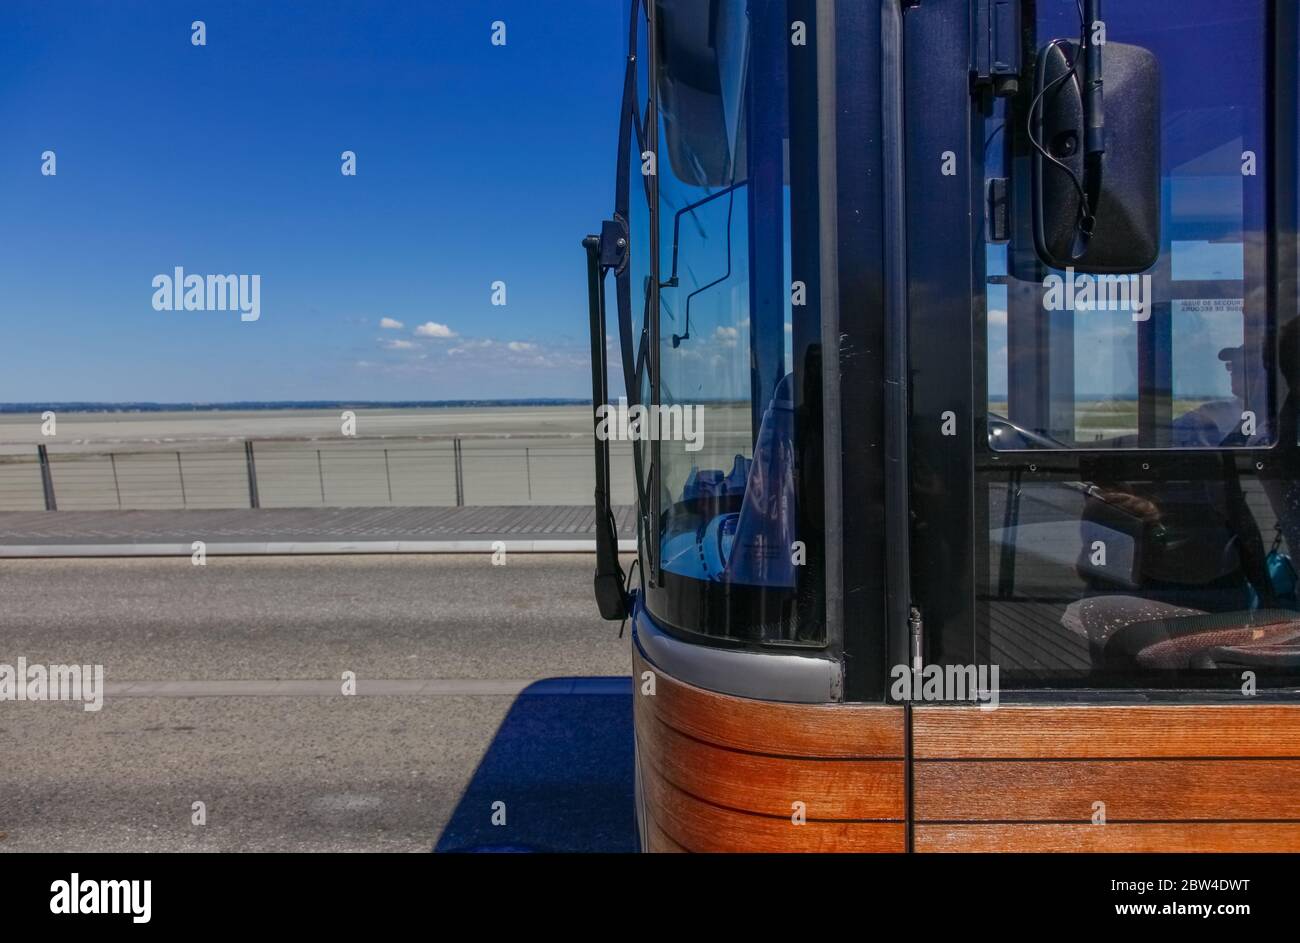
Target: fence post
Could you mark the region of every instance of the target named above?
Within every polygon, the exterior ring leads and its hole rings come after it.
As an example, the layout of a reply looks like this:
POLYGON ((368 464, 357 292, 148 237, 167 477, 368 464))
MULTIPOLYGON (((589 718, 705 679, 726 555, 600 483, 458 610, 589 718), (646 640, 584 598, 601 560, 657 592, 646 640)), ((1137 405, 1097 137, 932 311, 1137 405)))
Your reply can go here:
POLYGON ((110 460, 113 476, 118 509, 122 508, 119 480, 116 466, 115 453, 110 452, 110 460))
POLYGON ((256 472, 253 444, 251 440, 245 440, 245 452, 247 477, 249 490, 250 508, 256 509, 260 507, 260 503, 256 472))
POLYGON ((48 457, 47 449, 44 444, 38 444, 38 456, 44 496, 45 510, 50 511, 57 511, 57 506, 52 476, 52 472, 48 457))
POLYGON ((388 495, 388 499, 391 506, 393 501, 392 496, 391 476, 389 460, 389 452, 386 447, 383 451, 388 495))
POLYGON ((183 470, 181 455, 179 449, 176 454, 180 487, 182 499, 182 507, 187 508, 187 501, 183 470))
POLYGON ((456 498, 456 506, 460 507, 464 505, 463 469, 462 462, 461 440, 457 437, 453 442, 456 498))
POLYGON ((526 475, 528 494, 528 498, 531 504, 532 499, 531 476, 530 449, 527 446, 525 449, 526 475))
POLYGON ((318 465, 318 477, 322 507, 325 505, 325 491, 323 477, 323 466, 321 454, 321 449, 316 450, 318 465))

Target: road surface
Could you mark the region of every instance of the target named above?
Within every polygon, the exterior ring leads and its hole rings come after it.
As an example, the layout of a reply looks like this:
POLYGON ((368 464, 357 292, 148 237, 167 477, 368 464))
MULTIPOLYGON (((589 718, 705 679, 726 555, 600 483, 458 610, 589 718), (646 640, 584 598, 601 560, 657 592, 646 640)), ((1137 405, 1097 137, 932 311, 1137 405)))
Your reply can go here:
POLYGON ((344 850, 429 851, 455 818, 443 845, 559 846, 624 845, 625 696, 618 685, 515 695, 535 678, 627 676, 629 641, 597 617, 590 593, 592 559, 585 555, 512 556, 500 567, 485 556, 414 556, 217 558, 198 568, 185 559, 4 561, 0 568, 0 664, 103 664, 109 693, 97 714, 72 703, 0 701, 0 850, 344 850), (583 804, 614 821, 594 830, 556 828, 557 814, 581 823, 583 804), (506 826, 487 827, 494 791, 510 801, 506 826), (358 695, 342 694, 344 672, 356 674, 358 695), (193 824, 199 802, 207 824, 193 824))

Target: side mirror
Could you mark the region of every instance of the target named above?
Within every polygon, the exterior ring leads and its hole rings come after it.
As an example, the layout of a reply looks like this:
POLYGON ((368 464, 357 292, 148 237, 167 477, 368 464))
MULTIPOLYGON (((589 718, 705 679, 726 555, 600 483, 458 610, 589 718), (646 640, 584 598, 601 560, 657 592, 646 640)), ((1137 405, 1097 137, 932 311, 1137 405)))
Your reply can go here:
POLYGON ((1108 42, 1082 57, 1078 43, 1057 41, 1044 46, 1038 57, 1029 127, 1033 142, 1033 226, 1037 256, 1049 267, 1089 274, 1124 274, 1144 271, 1155 264, 1160 251, 1160 72, 1156 56, 1144 47, 1108 42), (1101 84, 1096 90, 1088 70, 1099 67, 1101 84), (1104 125, 1104 150, 1097 152, 1098 129, 1104 125), (1106 91, 1103 106, 1099 87, 1106 91))

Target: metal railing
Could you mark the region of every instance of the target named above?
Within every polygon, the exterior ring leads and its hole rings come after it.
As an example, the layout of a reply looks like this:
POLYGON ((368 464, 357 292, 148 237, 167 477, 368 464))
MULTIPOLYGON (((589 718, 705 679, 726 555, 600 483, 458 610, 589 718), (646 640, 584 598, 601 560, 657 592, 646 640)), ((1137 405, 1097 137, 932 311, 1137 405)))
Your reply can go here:
MULTIPOLYGON (((239 440, 218 445, 190 444, 175 448, 141 446, 99 451, 38 446, 33 453, 0 455, 0 511, 226 508, 354 507, 391 506, 585 505, 591 502, 594 482, 590 438, 581 437, 528 440, 457 437, 448 439, 239 440)), ((632 502, 631 448, 625 443, 611 443, 615 466, 613 478, 616 503, 632 502)))

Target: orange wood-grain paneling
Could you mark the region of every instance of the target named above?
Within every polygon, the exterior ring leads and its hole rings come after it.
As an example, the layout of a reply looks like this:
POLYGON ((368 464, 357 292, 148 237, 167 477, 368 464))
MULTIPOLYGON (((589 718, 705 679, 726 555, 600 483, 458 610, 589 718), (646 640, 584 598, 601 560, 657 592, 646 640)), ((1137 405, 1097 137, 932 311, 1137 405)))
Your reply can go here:
POLYGON ((900 822, 809 821, 795 825, 790 816, 778 817, 753 814, 713 805, 670 784, 654 770, 643 767, 643 785, 646 801, 658 826, 671 839, 687 850, 698 852, 873 852, 905 850, 905 824, 900 822))
POLYGON ((647 830, 646 841, 646 850, 652 853, 684 853, 684 849, 664 833, 652 817, 647 816, 646 821, 647 830))
POLYGON ((1300 760, 1190 760, 1039 762, 917 762, 914 767, 914 815, 920 821, 1092 821, 1094 802, 1103 802, 1107 820, 1175 821, 1192 820, 1216 821, 1250 819, 1300 818, 1300 760))
MULTIPOLYGON (((917 851, 1300 851, 1300 705, 1033 706, 1005 705, 993 712, 969 707, 916 707, 913 716, 913 839, 917 851), (1104 803, 1105 824, 1092 824, 1097 802, 1104 803)), ((634 701, 648 845, 652 850, 719 851, 901 851, 906 849, 905 712, 901 707, 866 705, 805 705, 768 702, 717 694, 683 683, 648 665, 637 653, 634 701), (644 671, 655 671, 655 694, 641 693, 644 671), (791 816, 794 802, 802 803, 807 820, 796 825, 791 816)))
POLYGON ((799 757, 903 757, 904 750, 903 708, 860 705, 808 705, 746 699, 705 691, 674 679, 645 662, 638 653, 635 658, 634 699, 652 706, 656 717, 669 726, 689 736, 733 750, 799 757), (646 671, 655 671, 655 695, 642 695, 642 674, 646 671))
POLYGON ((1300 848, 1300 823, 1183 823, 1112 823, 1104 825, 1022 823, 976 825, 972 824, 916 825, 914 832, 914 849, 919 852, 1246 852, 1293 852, 1300 848))
POLYGON ((789 817, 794 801, 804 802, 807 818, 823 820, 862 819, 903 819, 905 815, 903 760, 797 759, 729 750, 687 737, 658 720, 650 711, 639 711, 636 726, 640 749, 656 760, 656 766, 665 778, 689 794, 706 797, 716 805, 780 817, 789 817))
POLYGON ((1300 705, 1007 706, 991 712, 969 707, 917 707, 913 712, 913 838, 917 851, 1300 851, 1300 705), (1105 822, 1092 823, 1099 810, 1105 822))
POLYGON ((913 713, 913 749, 915 758, 1007 758, 1300 757, 1300 705, 1263 705, 1035 706, 1005 705, 996 710, 984 711, 968 707, 918 707, 913 713))
POLYGON ((860 705, 803 705, 761 701, 716 694, 683 683, 651 667, 637 653, 634 698, 641 781, 647 819, 647 846, 653 850, 722 851, 903 851, 906 847, 903 708, 860 705), (642 694, 642 672, 656 671, 654 695, 642 694), (795 824, 796 803, 802 804, 802 821, 795 824))

